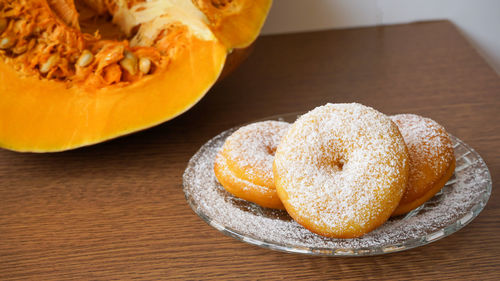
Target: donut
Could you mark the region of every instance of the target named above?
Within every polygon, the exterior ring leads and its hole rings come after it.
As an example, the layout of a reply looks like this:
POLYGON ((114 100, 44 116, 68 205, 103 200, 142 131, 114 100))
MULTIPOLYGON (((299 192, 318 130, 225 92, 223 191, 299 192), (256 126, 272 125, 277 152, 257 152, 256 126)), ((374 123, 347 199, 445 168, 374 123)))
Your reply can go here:
POLYGON ((436 122, 431 119, 412 114, 400 114, 389 117, 397 124, 403 137, 408 149, 409 159, 409 176, 407 188, 398 206, 393 214, 394 216, 404 214, 416 208, 434 196, 443 187, 453 174, 455 167, 455 160, 453 146, 448 134, 444 128, 436 122))
POLYGON ((397 127, 388 117, 372 108, 359 104, 329 104, 318 107, 300 117, 288 130, 277 149, 273 165, 275 184, 278 195, 290 216, 302 226, 319 235, 336 238, 352 238, 359 237, 384 223, 397 207, 406 187, 409 171, 407 150, 403 139, 397 127))
POLYGON ((214 164, 214 170, 216 177, 221 185, 229 192, 235 196, 267 208, 284 209, 275 189, 272 164, 277 146, 290 125, 289 123, 277 121, 263 121, 244 126, 240 128, 227 138, 217 155, 214 164))

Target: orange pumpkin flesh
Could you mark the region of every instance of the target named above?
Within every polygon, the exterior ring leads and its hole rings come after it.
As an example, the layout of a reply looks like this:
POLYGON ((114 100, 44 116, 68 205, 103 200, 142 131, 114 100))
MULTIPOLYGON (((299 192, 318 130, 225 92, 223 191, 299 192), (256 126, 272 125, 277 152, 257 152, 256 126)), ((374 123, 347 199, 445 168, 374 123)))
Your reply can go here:
POLYGON ((73 87, 67 90, 64 83, 28 77, 20 78, 15 70, 0 61, 0 84, 2 88, 0 103, 1 120, 0 125, 0 146, 13 150, 38 152, 51 151, 59 151, 81 146, 88 145, 150 127, 175 117, 188 109, 204 95, 219 75, 225 58, 225 49, 216 44, 199 42, 182 52, 171 64, 168 72, 158 79, 152 75, 125 88, 117 87, 89 92, 84 89, 73 87))
MULTIPOLYGON (((119 34, 105 40, 87 34, 77 43, 70 45, 74 35, 93 23, 75 21, 76 12, 72 0, 23 0, 41 5, 50 11, 46 13, 54 17, 51 24, 64 25, 62 33, 68 40, 52 48, 49 54, 35 54, 41 44, 33 46, 19 55, 13 51, 26 36, 17 36, 15 45, 0 50, 0 147, 18 151, 45 152, 66 150, 96 143, 153 126, 171 119, 192 107, 210 88, 220 75, 229 51, 236 46, 228 43, 232 40, 242 46, 252 42, 264 20, 271 1, 263 1, 263 6, 253 6, 254 10, 246 8, 240 15, 243 21, 250 21, 259 27, 251 32, 242 27, 247 36, 243 42, 240 36, 213 31, 207 22, 207 28, 186 12, 186 24, 183 17, 185 10, 177 11, 177 5, 173 7, 174 21, 169 19, 161 23, 166 24, 149 46, 145 44, 132 46, 136 37, 119 38, 124 35, 108 29, 106 25, 100 25, 101 34, 119 34), (93 61, 79 66, 84 55, 90 53, 93 61), (76 46, 78 56, 64 57, 65 52, 72 53, 76 46)), ((16 34, 13 27, 18 18, 9 17, 10 10, 4 7, 17 1, 0 1, 1 17, 8 19, 8 27, 0 32, 0 48, 3 38, 16 34)), ((108 6, 113 0, 84 0, 91 7, 96 4, 108 3, 107 11, 117 11, 116 7, 108 6)), ((143 35, 140 40, 151 31, 141 26, 127 31, 143 35)), ((141 5, 142 0, 129 0, 129 5, 141 5)), ((172 4, 186 5, 184 0, 172 0, 172 4)), ((248 1, 231 1, 246 7, 248 1)), ((230 14, 229 18, 238 19, 238 14, 230 14)), ((225 21, 219 12, 220 23, 225 21)), ((43 31, 41 37, 49 35, 43 31)), ((166 4, 152 1, 159 5, 166 4)), ((146 28, 148 23, 142 23, 146 28)))
POLYGON ((210 28, 223 44, 229 48, 243 48, 249 46, 257 37, 261 28, 264 24, 265 18, 270 9, 272 1, 266 0, 241 1, 227 0, 194 0, 195 5, 206 15, 210 22, 210 28))

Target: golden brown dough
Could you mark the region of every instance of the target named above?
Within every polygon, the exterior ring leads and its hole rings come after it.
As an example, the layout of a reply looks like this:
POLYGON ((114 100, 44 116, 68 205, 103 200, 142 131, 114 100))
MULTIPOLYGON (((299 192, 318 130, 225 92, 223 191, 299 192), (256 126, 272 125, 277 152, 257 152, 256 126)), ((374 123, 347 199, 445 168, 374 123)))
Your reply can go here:
POLYGON ((223 187, 229 192, 238 197, 255 203, 264 207, 282 209, 284 208, 279 198, 276 193, 272 168, 274 154, 280 140, 287 130, 289 126, 287 122, 271 121, 264 121, 251 124, 241 128, 228 137, 216 158, 214 165, 214 171, 217 178, 223 187))
POLYGON ((398 126, 403 136, 408 149, 410 164, 410 172, 408 181, 408 185, 399 205, 392 215, 399 215, 404 214, 416 208, 434 196, 446 183, 453 174, 455 167, 455 159, 452 144, 448 134, 444 128, 436 122, 431 119, 412 114, 398 114, 390 117, 398 126))

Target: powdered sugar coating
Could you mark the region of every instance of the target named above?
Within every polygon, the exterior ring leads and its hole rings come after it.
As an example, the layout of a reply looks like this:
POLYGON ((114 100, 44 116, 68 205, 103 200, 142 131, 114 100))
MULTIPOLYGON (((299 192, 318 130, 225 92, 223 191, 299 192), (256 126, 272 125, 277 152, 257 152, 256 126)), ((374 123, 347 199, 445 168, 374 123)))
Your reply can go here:
POLYGON ((445 129, 436 122, 431 119, 412 114, 400 114, 389 117, 397 124, 403 137, 408 149, 410 164, 410 175, 407 188, 401 202, 403 204, 408 203, 424 195, 431 188, 433 184, 443 177, 447 170, 454 161, 454 156, 452 143, 445 129))
POLYGON ((360 236, 386 221, 398 204, 406 187, 408 172, 408 158, 405 144, 396 126, 383 114, 369 107, 354 103, 352 104, 329 104, 318 107, 299 118, 290 128, 278 147, 275 158, 274 171, 277 191, 289 214, 301 224, 313 232, 332 237, 353 237, 360 236))
MULTIPOLYGON (((491 177, 484 162, 477 153, 457 139, 451 136, 454 145, 457 164, 455 175, 439 193, 420 208, 403 217, 391 218, 382 226, 360 238, 348 239, 326 238, 312 233, 294 221, 283 211, 267 209, 234 197, 223 189, 216 179, 213 170, 214 159, 226 139, 235 130, 228 130, 215 137, 204 145, 200 149, 191 159, 185 171, 183 178, 184 191, 188 202, 197 214, 215 228, 225 233, 248 243, 283 251, 321 255, 348 255, 353 256, 382 254, 405 250, 435 241, 456 231, 474 219, 484 207, 491 192, 491 177)), ((283 120, 291 122, 295 121, 296 115, 285 115, 283 120)))
POLYGON ((247 125, 240 128, 228 137, 216 158, 214 168, 215 174, 219 181, 227 191, 238 197, 258 204, 265 207, 283 209, 283 205, 276 192, 272 167, 275 151, 282 137, 288 129, 291 124, 285 122, 271 121, 264 121, 247 125))
POLYGON ((226 158, 227 163, 231 169, 233 173, 239 175, 241 179, 260 185, 269 186, 274 186, 274 179, 272 167, 274 158, 274 154, 281 139, 288 129, 290 125, 289 123, 277 121, 264 121, 254 123, 241 127, 229 137, 224 144, 222 153, 226 158))

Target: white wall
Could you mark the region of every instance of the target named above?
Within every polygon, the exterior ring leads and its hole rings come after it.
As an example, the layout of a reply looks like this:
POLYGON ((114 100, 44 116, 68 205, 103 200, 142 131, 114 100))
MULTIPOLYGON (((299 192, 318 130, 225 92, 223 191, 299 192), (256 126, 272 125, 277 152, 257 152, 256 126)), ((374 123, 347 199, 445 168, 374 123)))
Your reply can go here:
POLYGON ((491 66, 500 74, 500 0, 274 0, 273 6, 263 30, 264 34, 282 33, 326 29, 401 23, 416 21, 442 19, 448 19, 454 23, 491 66))

